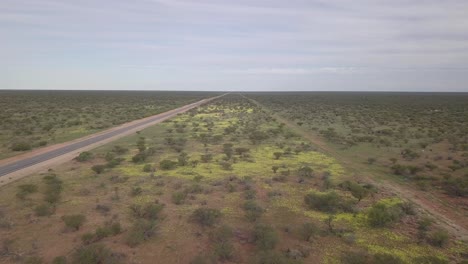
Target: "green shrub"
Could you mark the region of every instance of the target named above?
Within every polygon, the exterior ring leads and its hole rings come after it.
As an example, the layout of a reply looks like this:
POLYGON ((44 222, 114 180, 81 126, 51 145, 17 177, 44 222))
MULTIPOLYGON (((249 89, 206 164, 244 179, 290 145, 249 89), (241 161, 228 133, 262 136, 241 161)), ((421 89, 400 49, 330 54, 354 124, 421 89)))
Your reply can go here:
POLYGON ((207 257, 202 255, 196 255, 198 256, 194 257, 190 263, 191 264, 210 264, 214 262, 214 261, 207 257))
POLYGON ((53 214, 55 210, 54 209, 51 205, 47 204, 39 204, 41 205, 37 205, 34 210, 35 211, 35 215, 40 217, 44 216, 48 216, 53 214))
POLYGON ((92 245, 83 246, 78 249, 73 255, 73 263, 76 264, 115 264, 122 263, 121 257, 117 254, 115 254, 103 245, 99 244, 90 244, 92 245))
POLYGON ((172 194, 172 201, 173 203, 178 205, 183 204, 187 196, 187 193, 184 191, 177 191, 172 194))
POLYGON ((177 162, 166 159, 160 162, 160 168, 163 170, 169 170, 174 169, 176 168, 178 163, 177 162))
POLYGON ((191 218, 194 221, 202 226, 212 226, 218 221, 221 216, 221 212, 217 209, 207 208, 198 208, 192 213, 191 218))
POLYGON ((117 145, 113 147, 112 152, 113 152, 119 155, 125 154, 128 150, 127 148, 122 147, 118 145, 117 145))
POLYGON ((373 262, 377 264, 377 263, 390 264, 404 264, 403 260, 400 257, 396 256, 386 253, 376 253, 373 258, 373 262))
POLYGON ((341 257, 341 263, 346 264, 372 264, 372 257, 368 254, 364 252, 358 251, 357 252, 353 251, 350 251, 343 253, 341 257))
POLYGON ((104 173, 104 171, 106 167, 106 165, 100 164, 96 165, 95 165, 91 167, 92 170, 98 174, 101 174, 103 171, 104 173))
POLYGON ((231 227, 224 225, 222 225, 214 230, 211 234, 211 240, 212 240, 217 243, 220 243, 228 241, 233 237, 233 232, 231 227))
POLYGON ((86 152, 81 152, 75 159, 80 162, 88 161, 88 160, 92 159, 93 156, 92 153, 85 151, 86 152))
POLYGON ((86 245, 90 244, 96 241, 96 238, 94 233, 88 233, 90 232, 83 234, 81 237, 82 242, 86 245))
POLYGON ((310 193, 305 196, 304 200, 307 206, 311 209, 313 209, 325 212, 336 212, 340 205, 340 198, 337 193, 333 192, 314 192, 310 193))
POLYGON ((443 230, 438 230, 429 235, 428 239, 431 245, 439 247, 443 247, 444 246, 448 243, 449 239, 449 235, 447 231, 443 230))
POLYGON ((33 184, 23 184, 18 186, 18 190, 16 194, 16 196, 21 199, 27 198, 25 197, 29 194, 31 194, 37 192, 37 189, 38 191, 37 185, 33 184))
POLYGON ((435 256, 421 256, 413 259, 412 263, 417 264, 445 264, 450 263, 446 260, 435 256))
POLYGON ((303 262, 289 258, 283 254, 270 250, 268 251, 263 251, 258 254, 254 263, 259 264, 299 264, 303 262))
POLYGON ((146 172, 150 172, 154 169, 153 168, 151 164, 145 164, 143 168, 143 171, 146 172))
POLYGON ((255 243, 258 249, 263 250, 269 250, 274 249, 274 248, 278 241, 278 237, 275 231, 271 226, 263 224, 257 224, 254 229, 253 236, 255 243))
POLYGON ((52 174, 53 175, 48 175, 43 178, 43 180, 46 184, 46 188, 44 194, 44 200, 49 203, 57 203, 60 198, 61 193, 62 189, 62 182, 56 175, 52 174))
POLYGON ((213 158, 213 155, 209 153, 201 155, 201 159, 200 157, 201 162, 206 163, 210 162, 213 158))
POLYGON ((125 238, 126 244, 131 247, 134 247, 148 240, 154 236, 155 235, 155 231, 157 226, 156 221, 152 220, 151 220, 140 219, 135 221, 133 225, 128 232, 125 238))
POLYGON ((368 212, 367 216, 369 224, 373 227, 383 227, 393 223, 399 220, 403 214, 402 209, 401 211, 400 205, 396 205, 390 206, 380 202, 373 205, 368 212))
POLYGON ((145 161, 147 157, 147 154, 144 152, 140 152, 138 153, 132 157, 132 161, 135 163, 140 163, 145 161))
POLYGON ((12 144, 11 149, 11 150, 16 151, 26 151, 32 149, 32 147, 30 143, 28 142, 16 142, 12 144))
POLYGON ((67 264, 67 260, 65 256, 57 256, 59 257, 55 257, 52 262, 52 264, 67 264))
POLYGON ((351 182, 348 188, 354 198, 358 199, 358 202, 361 202, 360 201, 368 196, 370 192, 368 189, 361 185, 353 182, 351 182))
POLYGON ((248 200, 244 203, 243 208, 245 211, 247 220, 251 222, 255 222, 263 213, 264 212, 263 208, 258 205, 255 201, 251 200, 248 200))
POLYGON ((149 220, 156 220, 160 218, 160 213, 164 207, 164 205, 162 204, 151 203, 149 204, 143 205, 139 204, 135 204, 130 206, 130 209, 132 213, 135 218, 141 218, 149 220))
POLYGON ((224 243, 219 243, 215 245, 214 252, 220 261, 225 261, 230 260, 233 258, 234 254, 234 248, 232 244, 228 242, 222 242, 224 243))
POLYGON ((140 195, 143 191, 141 187, 137 186, 135 188, 134 186, 131 190, 130 195, 132 196, 136 196, 140 195))
POLYGON ((307 241, 311 241, 312 237, 319 233, 319 229, 315 224, 308 222, 309 223, 305 223, 300 227, 299 232, 300 235, 303 240, 307 241))
POLYGON ((84 244, 88 244, 96 242, 101 240, 107 237, 116 235, 120 233, 121 233, 121 226, 119 222, 106 222, 104 226, 100 227, 97 228, 94 233, 86 233, 82 236, 82 240, 84 244))
POLYGON ((68 215, 62 216, 62 220, 65 224, 67 228, 77 231, 82 226, 86 219, 87 218, 83 215, 79 214, 74 214, 76 215, 68 215))
POLYGON ((281 152, 275 152, 273 153, 275 160, 279 160, 279 158, 284 154, 281 152))
POLYGON ((41 258, 37 256, 29 256, 31 257, 26 257, 23 262, 25 264, 40 264, 44 263, 42 259, 43 258, 41 258))
POLYGON ((305 166, 301 167, 298 171, 298 175, 301 177, 311 178, 313 175, 313 169, 311 167, 307 166, 305 166))

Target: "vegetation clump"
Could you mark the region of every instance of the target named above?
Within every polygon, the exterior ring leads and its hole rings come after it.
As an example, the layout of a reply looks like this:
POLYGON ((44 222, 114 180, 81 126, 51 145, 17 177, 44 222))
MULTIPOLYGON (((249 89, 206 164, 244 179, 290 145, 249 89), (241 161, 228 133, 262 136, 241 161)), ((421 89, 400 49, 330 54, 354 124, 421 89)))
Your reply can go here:
POLYGON ((216 223, 217 223, 222 214, 221 213, 218 209, 210 208, 206 208, 202 207, 197 209, 192 213, 191 218, 192 220, 202 226, 208 226, 206 227, 212 226, 216 223))
POLYGON ((73 215, 65 215, 61 218, 65 224, 67 228, 73 231, 75 231, 79 230, 81 226, 82 226, 86 219, 86 218, 84 215, 80 214, 77 214, 73 215))
POLYGON ((278 241, 278 236, 274 229, 270 226, 265 224, 257 224, 254 229, 253 233, 254 241, 258 249, 263 250, 270 250, 274 249, 278 241))

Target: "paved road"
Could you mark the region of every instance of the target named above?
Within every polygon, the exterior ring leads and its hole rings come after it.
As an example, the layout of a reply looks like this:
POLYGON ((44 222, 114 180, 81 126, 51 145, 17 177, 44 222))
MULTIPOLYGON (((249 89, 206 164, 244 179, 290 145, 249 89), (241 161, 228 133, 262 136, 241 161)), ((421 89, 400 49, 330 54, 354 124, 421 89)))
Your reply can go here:
POLYGON ((73 143, 64 146, 47 152, 38 154, 34 156, 26 158, 1 166, 0 167, 0 177, 5 176, 9 174, 29 167, 74 151, 87 146, 110 138, 124 133, 136 128, 145 126, 151 123, 164 120, 195 107, 219 97, 213 97, 215 98, 206 99, 190 104, 174 110, 163 113, 153 117, 147 118, 137 123, 97 135, 93 137, 87 137, 86 139, 73 143))

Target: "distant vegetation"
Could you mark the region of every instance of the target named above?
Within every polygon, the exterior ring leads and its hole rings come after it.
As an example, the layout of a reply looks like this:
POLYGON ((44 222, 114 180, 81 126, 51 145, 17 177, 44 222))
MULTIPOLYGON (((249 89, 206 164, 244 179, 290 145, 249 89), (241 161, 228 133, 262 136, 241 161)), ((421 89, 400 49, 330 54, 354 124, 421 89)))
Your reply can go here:
POLYGON ((374 93, 333 93, 317 92, 315 93, 254 93, 246 95, 256 100, 275 113, 288 119, 292 123, 325 139, 341 154, 357 162, 378 168, 384 168, 387 173, 411 182, 420 190, 443 190, 445 194, 455 197, 468 197, 468 94, 374 93))
POLYGON ((191 92, 112 92, 90 91, 0 91, 0 142, 0 159, 13 155, 19 151, 25 151, 44 146, 77 138, 100 130, 145 117, 167 111, 174 108, 215 95, 215 93, 191 92))

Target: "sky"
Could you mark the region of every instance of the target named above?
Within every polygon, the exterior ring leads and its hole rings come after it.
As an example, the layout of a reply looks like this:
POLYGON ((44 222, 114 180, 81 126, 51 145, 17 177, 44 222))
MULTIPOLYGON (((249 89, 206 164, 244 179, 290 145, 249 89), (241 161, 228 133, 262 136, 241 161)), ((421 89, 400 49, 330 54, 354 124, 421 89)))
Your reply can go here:
POLYGON ((117 90, 208 90, 241 91, 454 91, 468 92, 468 0, 217 0, 0 0, 0 89, 58 89, 117 90))

